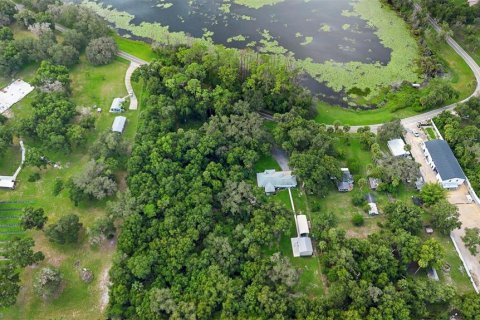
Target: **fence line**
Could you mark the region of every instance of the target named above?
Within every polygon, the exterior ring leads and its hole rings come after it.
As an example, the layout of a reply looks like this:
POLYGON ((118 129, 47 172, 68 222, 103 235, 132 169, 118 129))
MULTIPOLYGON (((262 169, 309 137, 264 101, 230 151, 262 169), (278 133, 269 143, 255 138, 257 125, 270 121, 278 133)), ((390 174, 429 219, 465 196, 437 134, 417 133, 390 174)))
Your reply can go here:
POLYGON ((450 237, 459 256, 461 260, 469 278, 473 286, 475 291, 478 295, 479 292, 479 289, 476 284, 465 261, 463 257, 453 236, 450 233, 450 237))

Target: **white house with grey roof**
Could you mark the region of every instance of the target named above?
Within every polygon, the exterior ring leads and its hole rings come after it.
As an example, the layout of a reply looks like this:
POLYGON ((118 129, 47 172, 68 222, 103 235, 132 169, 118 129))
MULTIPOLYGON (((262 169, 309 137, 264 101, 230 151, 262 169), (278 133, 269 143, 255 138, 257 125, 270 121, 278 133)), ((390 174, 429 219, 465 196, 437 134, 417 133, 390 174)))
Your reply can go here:
POLYGON ((436 174, 437 179, 442 186, 446 189, 456 189, 466 181, 466 177, 461 167, 447 142, 444 140, 437 139, 424 142, 423 148, 427 163, 429 164, 436 174))
POLYGON ((274 193, 278 189, 280 189, 296 187, 297 185, 296 177, 292 175, 291 171, 281 171, 277 172, 277 171, 273 169, 271 170, 266 170, 263 172, 257 174, 257 183, 258 187, 264 188, 266 193, 269 194, 274 193))

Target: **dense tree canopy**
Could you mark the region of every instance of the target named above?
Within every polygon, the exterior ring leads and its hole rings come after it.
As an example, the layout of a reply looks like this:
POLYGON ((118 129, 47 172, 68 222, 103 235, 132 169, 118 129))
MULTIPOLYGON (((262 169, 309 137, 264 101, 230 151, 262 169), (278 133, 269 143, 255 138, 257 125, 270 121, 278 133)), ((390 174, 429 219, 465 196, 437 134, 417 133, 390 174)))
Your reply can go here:
POLYGON ((48 225, 45 231, 46 236, 48 237, 50 241, 61 244, 70 243, 76 243, 78 240, 78 236, 82 225, 79 221, 79 217, 73 214, 69 214, 62 217, 55 223, 48 225))
POLYGON ((112 37, 102 37, 97 39, 93 39, 86 48, 86 54, 87 60, 91 63, 95 65, 102 65, 107 64, 111 62, 115 59, 118 49, 116 43, 112 37))
MULTIPOLYGON (((329 288, 325 297, 310 297, 297 289, 298 272, 281 253, 272 252, 273 245, 291 225, 290 212, 252 184, 254 163, 270 149, 269 138, 250 100, 243 96, 244 84, 250 80, 240 78, 237 72, 220 73, 216 70, 233 70, 236 64, 227 49, 208 50, 198 44, 191 48, 161 49, 159 60, 140 69, 134 77, 145 80, 148 97, 148 102, 142 113, 136 141, 128 164, 130 193, 109 206, 111 214, 126 218, 118 240, 118 251, 111 272, 112 284, 108 314, 111 318, 145 319, 180 318, 210 319, 214 318, 235 319, 401 319, 442 318, 448 313, 455 294, 452 287, 408 277, 408 269, 411 264, 427 267, 437 264, 442 258, 441 252, 436 254, 437 243, 425 241, 415 235, 421 228, 421 209, 402 203, 392 204, 387 215, 387 227, 365 239, 346 238, 344 230, 336 229, 335 218, 325 212, 314 226, 319 229, 317 243, 321 253, 321 261, 329 288), (191 120, 204 120, 203 126, 191 128, 191 120)), ((277 124, 273 132, 275 142, 292 156, 290 162, 300 180, 310 192, 325 193, 331 178, 339 174, 339 160, 343 156, 334 146, 339 133, 302 118, 303 111, 293 107, 289 113, 276 116, 277 124)))

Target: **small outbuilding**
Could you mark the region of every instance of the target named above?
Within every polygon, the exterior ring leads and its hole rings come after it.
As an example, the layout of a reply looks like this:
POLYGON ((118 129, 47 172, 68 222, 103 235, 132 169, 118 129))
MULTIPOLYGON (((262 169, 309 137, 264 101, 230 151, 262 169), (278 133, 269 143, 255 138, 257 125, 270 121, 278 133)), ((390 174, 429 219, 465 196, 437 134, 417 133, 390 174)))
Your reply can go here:
POLYGON ((348 168, 341 168, 342 176, 342 177, 337 183, 337 185, 338 191, 343 192, 348 192, 353 190, 353 184, 354 182, 353 177, 350 172, 348 168))
POLYGON ((312 256, 313 254, 313 248, 311 239, 308 237, 294 237, 296 238, 291 238, 291 242, 292 246, 293 254, 294 257, 301 257, 312 256))
POLYGON ((0 188, 13 189, 11 190, 15 189, 15 177, 11 176, 0 176, 0 188))
POLYGON ((119 133, 123 133, 126 123, 127 118, 122 116, 119 116, 115 117, 112 127, 112 131, 115 132, 119 133))
POLYGON ((379 213, 378 208, 376 203, 370 202, 368 203, 369 209, 369 210, 368 214, 371 215, 378 215, 379 213))
POLYGON ((296 215, 296 222, 298 234, 302 237, 304 236, 308 236, 309 232, 309 226, 306 215, 296 215))
POLYGON ((8 86, 0 90, 0 114, 2 114, 15 104, 20 101, 26 96, 34 90, 34 87, 27 83, 21 80, 16 80, 8 86))
POLYGON ((400 139, 394 139, 387 142, 388 147, 391 153, 394 157, 406 157, 410 155, 410 152, 406 151, 405 148, 406 144, 405 144, 404 140, 399 138, 400 139))
POLYGON ((275 169, 271 169, 257 174, 257 183, 258 187, 264 188, 265 192, 268 194, 272 194, 278 189, 282 189, 296 187, 297 185, 296 177, 292 175, 291 171, 281 171, 277 172, 275 169))
POLYGON ((380 183, 380 180, 376 178, 370 177, 368 179, 369 185, 371 190, 377 190, 378 187, 380 183))

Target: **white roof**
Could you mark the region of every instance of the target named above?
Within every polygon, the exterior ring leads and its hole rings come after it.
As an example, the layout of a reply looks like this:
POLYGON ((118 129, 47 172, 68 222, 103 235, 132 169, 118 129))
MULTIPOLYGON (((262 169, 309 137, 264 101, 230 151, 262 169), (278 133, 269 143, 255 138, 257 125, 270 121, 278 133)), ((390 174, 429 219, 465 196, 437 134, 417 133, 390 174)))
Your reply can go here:
POLYGON ((298 232, 300 235, 305 234, 309 234, 309 228, 307 219, 306 215, 298 215, 296 216, 297 228, 298 232))
POLYGON ((122 98, 114 98, 114 100, 113 100, 111 105, 110 110, 114 109, 118 109, 122 108, 122 105, 124 101, 122 98))
POLYGON ((119 116, 115 117, 112 127, 112 131, 114 132, 123 133, 124 128, 126 123, 126 117, 122 116, 119 116))
POLYGON ((20 101, 27 95, 34 90, 34 87, 27 83, 21 80, 17 80, 8 86, 0 90, 0 114, 1 114, 8 110, 11 106, 20 101))
POLYGON ((12 176, 0 176, 0 188, 6 188, 13 189, 15 184, 15 178, 12 176))
POLYGON ((393 156, 397 157, 398 156, 404 156, 409 154, 405 149, 405 142, 402 140, 404 139, 395 139, 388 141, 388 147, 393 156))
POLYGON ((313 248, 311 240, 309 237, 298 237, 294 238, 291 238, 292 249, 294 258, 295 257, 306 256, 312 256, 313 254, 313 248))
POLYGON ((378 215, 379 213, 376 203, 368 203, 369 207, 369 215, 378 215))

